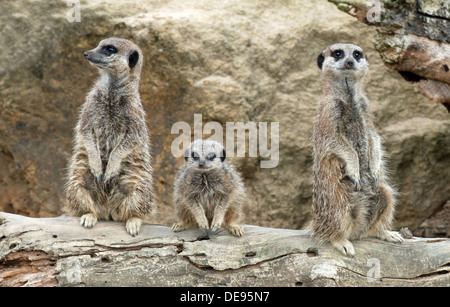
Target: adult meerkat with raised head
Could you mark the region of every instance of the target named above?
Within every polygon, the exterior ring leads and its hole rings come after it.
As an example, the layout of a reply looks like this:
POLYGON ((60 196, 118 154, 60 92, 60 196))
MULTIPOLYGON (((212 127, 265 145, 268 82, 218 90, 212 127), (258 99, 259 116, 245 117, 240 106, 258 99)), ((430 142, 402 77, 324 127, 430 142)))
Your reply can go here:
POLYGON ((209 140, 195 140, 185 152, 185 164, 181 167, 174 184, 174 200, 177 214, 181 221, 172 226, 173 231, 179 231, 190 228, 199 228, 205 231, 209 229, 215 231, 221 227, 225 228, 233 235, 238 237, 243 235, 244 232, 242 227, 235 223, 240 213, 242 203, 245 197, 245 189, 241 178, 233 166, 226 161, 226 153, 223 147, 220 143, 209 140))
POLYGON ((403 240, 399 234, 391 230, 395 208, 395 192, 388 181, 380 139, 371 119, 368 100, 363 93, 363 81, 368 71, 369 65, 365 52, 358 46, 351 44, 334 44, 325 49, 318 57, 317 62, 322 72, 322 96, 318 105, 318 115, 315 120, 312 139, 313 145, 313 202, 312 220, 309 226, 314 236, 323 242, 328 241, 345 255, 354 256, 354 248, 350 240, 366 237, 376 237, 391 242, 402 242, 403 240))
POLYGON ((156 208, 153 190, 149 135, 145 119, 146 115, 139 96, 139 83, 143 60, 142 52, 137 45, 125 39, 112 37, 102 40, 96 48, 84 53, 85 58, 100 70, 100 77, 87 96, 81 110, 75 131, 73 156, 70 161, 66 189, 67 201, 65 211, 71 215, 81 216, 80 224, 87 228, 93 227, 98 220, 110 220, 126 222, 126 229, 133 237, 139 233, 143 218, 153 213, 156 208))

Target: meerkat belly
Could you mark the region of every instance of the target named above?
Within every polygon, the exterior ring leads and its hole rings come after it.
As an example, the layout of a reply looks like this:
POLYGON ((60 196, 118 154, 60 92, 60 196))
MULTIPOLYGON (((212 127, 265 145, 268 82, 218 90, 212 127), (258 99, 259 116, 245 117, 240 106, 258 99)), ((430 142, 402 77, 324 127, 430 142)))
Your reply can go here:
POLYGON ((359 162, 360 171, 361 175, 366 170, 369 168, 369 159, 368 161, 369 153, 369 145, 368 138, 365 132, 364 128, 357 127, 357 128, 347 132, 348 138, 353 148, 356 152, 358 156, 359 162))
POLYGON ((340 120, 338 126, 339 134, 342 134, 350 143, 352 147, 356 152, 358 156, 359 160, 360 172, 362 172, 368 168, 369 164, 368 158, 369 154, 369 144, 367 132, 367 126, 365 120, 362 115, 359 109, 355 104, 351 102, 346 104, 341 102, 337 104, 340 114, 340 120))
POLYGON ((218 204, 217 199, 216 199, 214 194, 212 193, 201 193, 199 196, 199 201, 201 204, 205 212, 205 215, 210 222, 213 218, 215 209, 218 204))
MULTIPOLYGON (((98 144, 101 156, 102 162, 103 160, 106 164, 109 159, 111 153, 117 146, 123 138, 126 131, 126 119, 121 116, 117 114, 110 114, 109 112, 105 112, 106 114, 99 119, 96 125, 96 133, 98 140, 98 144)), ((103 166, 106 167, 106 165, 103 166)))
POLYGON ((120 137, 118 132, 112 132, 108 133, 102 135, 104 136, 98 139, 99 147, 102 159, 107 161, 113 149, 117 146, 119 138, 120 137))
POLYGON ((204 175, 201 180, 202 180, 202 187, 201 191, 199 195, 199 200, 205 212, 207 219, 211 221, 214 216, 214 213, 217 206, 221 204, 226 196, 222 183, 207 177, 208 176, 204 175))

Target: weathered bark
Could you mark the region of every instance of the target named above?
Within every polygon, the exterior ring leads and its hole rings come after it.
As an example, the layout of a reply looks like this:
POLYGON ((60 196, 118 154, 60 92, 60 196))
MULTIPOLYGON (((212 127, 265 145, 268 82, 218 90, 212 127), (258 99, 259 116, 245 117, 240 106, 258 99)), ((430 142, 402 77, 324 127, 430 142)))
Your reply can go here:
POLYGON ((421 93, 429 99, 444 104, 450 113, 450 2, 446 0, 420 0, 404 1, 374 0, 370 1, 352 0, 328 0, 334 3, 342 10, 357 18, 361 22, 377 27, 378 34, 374 41, 374 46, 387 66, 392 69, 398 71, 407 81, 418 82, 421 93))
POLYGON ((191 230, 175 233, 168 227, 145 224, 140 234, 135 237, 128 236, 122 223, 100 221, 93 229, 84 229, 78 223, 78 218, 63 216, 55 218, 32 218, 0 212, 0 286, 324 286, 450 286, 450 239, 407 239, 402 245, 389 243, 374 239, 367 239, 354 242, 357 257, 353 258, 344 257, 328 244, 319 246, 305 231, 244 226, 245 232, 244 237, 236 238, 221 230, 208 238, 200 230, 191 230))

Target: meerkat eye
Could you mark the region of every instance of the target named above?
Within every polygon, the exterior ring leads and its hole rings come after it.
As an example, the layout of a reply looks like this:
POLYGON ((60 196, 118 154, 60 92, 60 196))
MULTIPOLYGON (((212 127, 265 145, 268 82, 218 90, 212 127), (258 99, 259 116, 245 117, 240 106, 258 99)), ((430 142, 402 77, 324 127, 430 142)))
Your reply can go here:
POLYGON ((215 159, 216 158, 216 154, 215 153, 211 153, 207 155, 207 159, 211 161, 215 159))
POLYGON ((335 58, 337 60, 344 57, 344 51, 340 49, 338 50, 336 50, 331 53, 331 56, 335 58))
POLYGON ((103 52, 108 56, 110 55, 118 52, 117 48, 112 45, 107 45, 102 48, 103 52))
POLYGON ((360 60, 362 56, 362 53, 358 51, 354 51, 353 53, 353 57, 357 60, 360 60))
POLYGON ((195 161, 199 160, 200 156, 195 152, 192 152, 191 157, 192 155, 192 157, 195 161))

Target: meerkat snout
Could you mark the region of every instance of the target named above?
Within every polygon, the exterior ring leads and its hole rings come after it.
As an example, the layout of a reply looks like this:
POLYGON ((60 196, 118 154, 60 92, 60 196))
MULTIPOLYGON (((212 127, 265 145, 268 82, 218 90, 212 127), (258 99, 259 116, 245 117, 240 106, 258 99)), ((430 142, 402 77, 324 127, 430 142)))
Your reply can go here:
POLYGON ((354 63, 353 60, 347 60, 345 63, 345 68, 350 69, 352 69, 354 67, 354 63))

